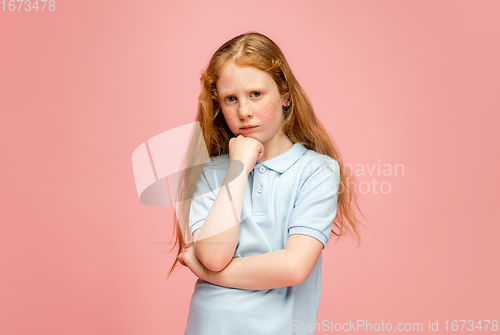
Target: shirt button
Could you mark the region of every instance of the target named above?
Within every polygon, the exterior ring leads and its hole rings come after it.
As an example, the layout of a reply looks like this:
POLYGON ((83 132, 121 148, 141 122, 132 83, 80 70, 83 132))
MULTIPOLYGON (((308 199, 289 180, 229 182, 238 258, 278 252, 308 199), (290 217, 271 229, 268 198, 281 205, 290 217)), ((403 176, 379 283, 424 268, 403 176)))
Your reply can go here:
POLYGON ((264 188, 260 187, 259 186, 258 191, 259 194, 262 193, 263 189, 264 188))
POLYGON ((261 173, 264 173, 266 169, 262 166, 259 168, 259 172, 261 173))

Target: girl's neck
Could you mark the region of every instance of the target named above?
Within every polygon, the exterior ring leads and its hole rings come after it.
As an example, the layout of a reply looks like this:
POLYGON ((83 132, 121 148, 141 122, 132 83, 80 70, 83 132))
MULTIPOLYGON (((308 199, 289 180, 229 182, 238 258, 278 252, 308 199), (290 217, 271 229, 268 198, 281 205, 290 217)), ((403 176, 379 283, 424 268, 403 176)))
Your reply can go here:
POLYGON ((264 144, 264 156, 258 161, 263 162, 269 160, 282 154, 287 151, 293 146, 293 142, 285 135, 275 138, 268 142, 264 144))

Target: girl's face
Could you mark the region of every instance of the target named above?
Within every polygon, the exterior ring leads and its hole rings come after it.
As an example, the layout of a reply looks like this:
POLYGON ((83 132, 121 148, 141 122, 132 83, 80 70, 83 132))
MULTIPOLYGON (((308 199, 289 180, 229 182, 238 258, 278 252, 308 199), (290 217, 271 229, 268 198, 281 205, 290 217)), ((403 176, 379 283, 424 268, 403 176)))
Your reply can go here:
POLYGON ((291 142, 282 131, 282 126, 284 119, 282 108, 286 103, 280 93, 277 85, 269 73, 252 66, 236 66, 232 61, 227 61, 221 69, 216 85, 219 97, 219 103, 228 127, 235 136, 241 135, 254 138, 263 144, 266 151, 273 147, 273 152, 278 147, 282 147, 291 142), (244 129, 249 126, 253 126, 253 128, 244 129))

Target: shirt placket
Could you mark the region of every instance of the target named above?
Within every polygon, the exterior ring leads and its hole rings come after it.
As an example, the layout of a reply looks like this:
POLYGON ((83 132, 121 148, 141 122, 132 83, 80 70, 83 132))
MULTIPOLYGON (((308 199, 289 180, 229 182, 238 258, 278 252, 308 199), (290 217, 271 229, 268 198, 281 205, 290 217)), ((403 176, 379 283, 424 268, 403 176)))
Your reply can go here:
POLYGON ((269 199, 269 190, 267 190, 264 182, 267 178, 266 177, 266 173, 269 173, 268 169, 262 164, 256 164, 254 171, 254 177, 252 194, 253 204, 253 216, 266 216, 266 204, 269 199))

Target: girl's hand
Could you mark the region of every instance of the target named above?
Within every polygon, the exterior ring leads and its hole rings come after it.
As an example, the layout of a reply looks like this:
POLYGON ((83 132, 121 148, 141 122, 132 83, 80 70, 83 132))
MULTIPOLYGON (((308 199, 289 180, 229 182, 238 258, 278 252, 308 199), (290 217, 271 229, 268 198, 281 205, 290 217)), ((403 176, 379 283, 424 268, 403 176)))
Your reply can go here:
POLYGON ((184 248, 178 256, 177 258, 179 262, 183 265, 188 267, 199 279, 205 280, 208 270, 199 260, 195 254, 193 244, 189 242, 184 248))
POLYGON ((264 153, 264 147, 261 142, 255 139, 250 137, 246 137, 242 135, 239 135, 230 139, 229 144, 229 157, 230 159, 239 161, 243 163, 247 174, 255 168, 256 161, 262 158, 264 153))

